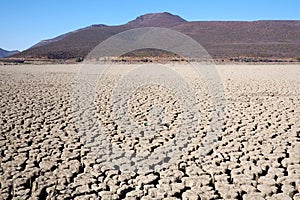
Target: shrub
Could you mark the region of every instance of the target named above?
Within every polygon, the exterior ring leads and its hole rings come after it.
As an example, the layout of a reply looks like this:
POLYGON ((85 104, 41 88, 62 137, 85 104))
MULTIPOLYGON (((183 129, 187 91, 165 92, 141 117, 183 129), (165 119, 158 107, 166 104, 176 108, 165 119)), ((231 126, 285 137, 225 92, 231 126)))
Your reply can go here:
POLYGON ((79 57, 80 58, 76 58, 76 62, 82 62, 83 60, 83 58, 79 57))

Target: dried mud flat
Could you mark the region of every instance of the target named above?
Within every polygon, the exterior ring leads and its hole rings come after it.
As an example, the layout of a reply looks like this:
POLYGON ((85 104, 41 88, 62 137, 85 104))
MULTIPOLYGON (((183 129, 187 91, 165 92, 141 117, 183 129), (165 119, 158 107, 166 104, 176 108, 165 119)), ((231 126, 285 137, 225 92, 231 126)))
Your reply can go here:
MULTIPOLYGON (((174 163, 165 168, 144 174, 115 170, 103 165, 101 159, 95 157, 92 151, 95 141, 83 141, 75 125, 77 120, 73 110, 74 92, 74 80, 79 65, 51 65, 47 66, 0 66, 0 110, 1 114, 0 123, 0 199, 300 199, 300 65, 263 65, 231 65, 217 66, 223 82, 226 100, 225 118, 222 130, 208 155, 200 158, 201 150, 200 146, 209 120, 209 96, 205 91, 203 83, 190 80, 198 97, 197 105, 201 116, 199 130, 192 130, 197 133, 181 157, 174 163)), ((114 83, 124 68, 117 68, 112 73, 105 77, 97 91, 98 97, 94 110, 97 114, 99 122, 106 125, 104 131, 107 140, 128 151, 145 152, 155 151, 169 141, 177 131, 180 118, 180 107, 164 87, 144 87, 138 90, 129 104, 130 112, 136 121, 145 126, 147 121, 147 114, 154 100, 162 101, 170 96, 167 106, 169 113, 163 128, 150 127, 160 135, 150 141, 134 138, 118 129, 111 118, 110 96, 114 83)), ((183 70, 187 78, 190 73, 183 70)), ((174 66, 180 69, 185 66, 174 66)))

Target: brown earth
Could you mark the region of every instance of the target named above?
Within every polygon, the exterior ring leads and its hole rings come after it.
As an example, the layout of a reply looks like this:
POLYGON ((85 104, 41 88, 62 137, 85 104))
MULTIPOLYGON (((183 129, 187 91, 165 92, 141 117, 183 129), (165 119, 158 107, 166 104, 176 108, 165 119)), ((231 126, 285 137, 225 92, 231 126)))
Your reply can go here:
POLYGON ((203 46, 213 58, 217 59, 247 61, 255 61, 290 60, 294 61, 299 60, 300 44, 300 21, 296 20, 270 20, 246 22, 247 21, 202 21, 188 22, 178 16, 168 13, 145 14, 126 24, 117 26, 94 25, 65 34, 52 39, 43 41, 24 51, 14 56, 15 59, 31 59, 33 58, 54 60, 77 59, 82 59, 95 47, 100 43, 111 36, 129 29, 141 27, 166 27, 183 33, 193 38, 203 46))

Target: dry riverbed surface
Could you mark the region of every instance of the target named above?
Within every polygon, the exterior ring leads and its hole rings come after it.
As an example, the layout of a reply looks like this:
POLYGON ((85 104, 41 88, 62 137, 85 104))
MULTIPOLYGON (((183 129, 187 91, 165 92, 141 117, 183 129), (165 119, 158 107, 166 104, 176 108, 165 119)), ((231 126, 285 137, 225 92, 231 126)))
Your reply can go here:
POLYGON ((209 145, 208 152, 203 154, 204 141, 212 125, 213 103, 204 79, 199 78, 196 73, 182 64, 170 65, 166 66, 180 74, 181 79, 167 75, 154 68, 149 69, 149 77, 158 75, 161 84, 145 84, 135 88, 125 101, 115 92, 128 90, 138 82, 129 78, 135 77, 139 80, 144 80, 142 73, 132 71, 137 65, 117 65, 103 73, 95 90, 76 75, 81 65, 0 66, 0 199, 182 199, 300 199, 300 65, 217 65, 224 91, 222 98, 224 115, 220 129, 216 131, 216 140, 209 145), (87 135, 88 129, 94 129, 90 123, 84 128, 78 127, 78 122, 82 121, 85 110, 95 115, 96 122, 101 125, 101 134, 87 135), (161 149, 171 144, 174 139, 178 140, 169 156, 172 162, 164 161, 164 165, 160 167, 161 149), (120 156, 102 151, 105 144, 117 147, 125 153, 120 156), (157 166, 147 172, 129 171, 135 166, 142 167, 146 165, 157 166), (190 136, 187 143, 180 143, 178 136, 183 128, 190 136), (142 161, 131 155, 160 155, 142 161), (182 79, 192 87, 189 93, 184 89, 182 79), (121 78, 131 71, 132 75, 122 84, 121 78), (195 96, 194 103, 188 102, 188 96, 191 92, 195 96), (126 155, 132 158, 131 166, 124 159, 126 155), (198 114, 198 118, 194 117, 193 112, 186 115, 188 108, 198 114), (124 107, 128 115, 128 120, 122 113, 124 107), (92 98, 89 92, 95 92, 96 98, 92 98), (171 85, 171 89, 165 86, 163 81, 171 85), (176 149, 176 144, 185 147, 176 149), (78 109, 84 102, 86 107, 78 109), (119 168, 110 167, 109 162, 119 168), (164 118, 159 118, 162 111, 164 118))

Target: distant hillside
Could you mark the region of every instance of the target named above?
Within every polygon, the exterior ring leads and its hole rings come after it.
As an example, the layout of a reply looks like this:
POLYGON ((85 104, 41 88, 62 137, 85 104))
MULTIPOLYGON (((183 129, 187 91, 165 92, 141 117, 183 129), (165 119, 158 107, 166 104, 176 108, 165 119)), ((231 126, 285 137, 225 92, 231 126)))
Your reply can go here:
POLYGON ((186 20, 185 20, 180 17, 179 16, 170 14, 171 13, 163 12, 165 13, 146 14, 138 17, 134 20, 127 23, 126 25, 133 27, 163 27, 168 28, 186 22, 186 20))
POLYGON ((0 49, 0 58, 8 57, 9 56, 19 53, 20 52, 16 50, 12 51, 8 51, 1 48, 0 49))
POLYGON ((101 27, 105 27, 107 25, 99 24, 94 24, 96 25, 92 25, 85 28, 80 29, 64 34, 54 38, 53 39, 43 40, 31 47, 31 48, 36 47, 37 47, 49 44, 54 42, 59 41, 66 37, 79 31, 81 31, 91 28, 101 27))
POLYGON ((295 58, 300 56, 300 20, 289 21, 287 20, 281 21, 271 20, 247 22, 237 21, 202 21, 188 22, 180 17, 169 13, 158 13, 154 14, 148 14, 138 17, 134 20, 122 25, 116 26, 94 25, 65 34, 52 39, 43 41, 24 51, 12 57, 19 58, 33 58, 56 59, 67 59, 84 57, 96 46, 101 42, 113 35, 129 29, 140 27, 166 27, 183 33, 191 37, 197 41, 215 58, 249 57, 266 58, 295 58))

